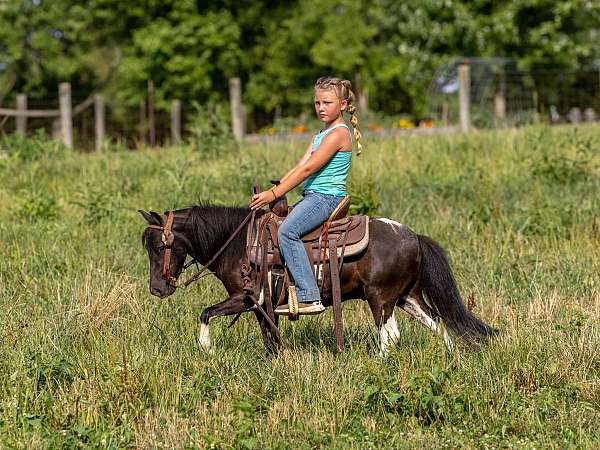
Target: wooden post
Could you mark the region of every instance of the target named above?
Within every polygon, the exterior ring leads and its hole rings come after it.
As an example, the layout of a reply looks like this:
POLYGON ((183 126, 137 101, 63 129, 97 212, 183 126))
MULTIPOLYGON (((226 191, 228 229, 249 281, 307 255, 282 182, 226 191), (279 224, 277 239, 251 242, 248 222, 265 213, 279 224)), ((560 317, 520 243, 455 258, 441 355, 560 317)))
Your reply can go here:
POLYGON ((73 144, 72 110, 71 93, 71 87, 70 83, 60 83, 59 88, 59 101, 61 125, 61 140, 66 146, 72 148, 73 144))
POLYGON ((458 67, 459 85, 459 106, 460 128, 462 132, 467 132, 470 128, 470 66, 467 64, 463 64, 458 67))
POLYGON ((448 122, 449 108, 448 102, 444 102, 442 103, 441 120, 442 122, 444 127, 446 127, 448 126, 448 122))
POLYGON ((181 140, 181 100, 173 100, 171 106, 171 137, 172 145, 178 145, 181 140))
POLYGON ((153 80, 148 80, 147 88, 148 96, 148 116, 149 138, 149 143, 152 148, 156 145, 156 131, 155 127, 154 104, 154 87, 153 80))
POLYGON ((96 151, 101 151, 102 147, 105 137, 105 112, 103 96, 100 94, 94 94, 94 104, 95 126, 95 147, 96 151))
POLYGON ((236 140, 241 141, 244 136, 244 112, 241 94, 241 81, 238 77, 229 79, 229 89, 231 109, 232 125, 233 133, 236 140))
POLYGON ((146 98, 141 98, 139 106, 139 139, 142 144, 146 144, 147 140, 147 135, 146 112, 146 98))
POLYGON ((368 91, 363 85, 362 78, 359 72, 355 76, 355 91, 358 97, 358 106, 361 111, 366 111, 368 108, 368 91))
POLYGON ((500 120, 505 119, 506 115, 506 103, 505 99, 506 83, 506 78, 504 72, 501 72, 498 76, 498 84, 496 88, 494 99, 495 103, 495 117, 500 120))
POLYGON ((52 122, 52 139, 55 140, 61 140, 61 121, 60 117, 55 119, 52 122))
MULTIPOLYGON (((16 115, 16 132, 23 135, 26 135, 27 120, 27 116, 23 115, 16 115)), ((16 97, 16 107, 19 113, 25 113, 27 109, 27 98, 26 94, 18 94, 16 97)))

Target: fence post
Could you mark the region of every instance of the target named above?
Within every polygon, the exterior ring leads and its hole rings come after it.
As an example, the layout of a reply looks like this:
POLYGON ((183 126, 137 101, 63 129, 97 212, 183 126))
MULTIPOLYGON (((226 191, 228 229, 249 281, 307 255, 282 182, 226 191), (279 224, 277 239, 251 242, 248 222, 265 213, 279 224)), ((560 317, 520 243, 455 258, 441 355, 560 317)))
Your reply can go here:
POLYGON ((140 142, 144 145, 146 144, 147 136, 146 112, 146 99, 145 97, 140 100, 139 109, 139 138, 140 142))
POLYGON ((241 82, 239 77, 229 79, 229 89, 231 108, 232 123, 233 133, 236 140, 241 141, 244 135, 244 110, 241 95, 241 82))
POLYGON ((66 146, 72 148, 73 144, 72 110, 71 93, 71 87, 70 83, 60 83, 59 88, 59 102, 60 108, 61 130, 61 140, 66 146))
MULTIPOLYGON (((16 115, 16 132, 25 136, 26 132, 27 122, 27 118, 24 114, 22 115, 16 115)), ((16 106, 19 113, 24 113, 27 109, 27 98, 26 94, 18 94, 16 97, 16 106)))
POLYGON ((442 104, 441 119, 443 126, 446 127, 448 126, 449 109, 449 105, 448 102, 443 102, 442 104))
POLYGON ((152 148, 156 145, 156 131, 155 127, 154 104, 154 87, 153 80, 148 80, 147 84, 148 102, 148 116, 149 138, 149 143, 152 148))
POLYGON ((364 112, 368 109, 368 90, 363 86, 361 74, 356 72, 355 79, 355 92, 357 92, 359 109, 364 112))
POLYGON ((459 81, 459 106, 460 128, 461 132, 467 132, 470 128, 470 66, 467 64, 461 64, 458 69, 459 81))
POLYGON ((94 94, 94 105, 95 127, 95 147, 96 151, 101 151, 102 147, 105 137, 105 112, 103 96, 100 94, 94 94))
POLYGON ((181 101, 176 99, 172 101, 171 106, 171 137, 172 145, 178 145, 181 140, 181 101))
POLYGON ((498 83, 495 94, 494 98, 495 106, 495 115, 496 119, 504 119, 506 116, 506 102, 505 98, 506 84, 506 78, 504 72, 501 72, 498 76, 498 83))

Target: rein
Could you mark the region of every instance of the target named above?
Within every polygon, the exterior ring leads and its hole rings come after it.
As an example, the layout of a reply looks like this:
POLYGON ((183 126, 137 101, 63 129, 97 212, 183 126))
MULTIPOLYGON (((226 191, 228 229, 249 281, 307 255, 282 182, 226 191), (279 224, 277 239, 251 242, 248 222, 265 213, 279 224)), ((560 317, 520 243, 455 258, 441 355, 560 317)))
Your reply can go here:
MULTIPOLYGON (((162 230, 162 241, 165 246, 165 251, 163 261, 162 277, 166 280, 168 284, 176 288, 185 287, 198 280, 202 274, 223 252, 240 232, 250 219, 255 217, 256 211, 252 210, 238 226, 220 249, 215 254, 209 262, 205 264, 201 269, 193 274, 181 285, 177 284, 178 278, 171 275, 170 268, 171 257, 174 240, 174 233, 172 229, 174 218, 173 210, 169 212, 164 226, 152 225, 148 225, 149 228, 162 230)), ((185 265, 184 270, 188 268, 193 262, 193 261, 185 265)), ((209 271, 205 276, 213 273, 209 271)))

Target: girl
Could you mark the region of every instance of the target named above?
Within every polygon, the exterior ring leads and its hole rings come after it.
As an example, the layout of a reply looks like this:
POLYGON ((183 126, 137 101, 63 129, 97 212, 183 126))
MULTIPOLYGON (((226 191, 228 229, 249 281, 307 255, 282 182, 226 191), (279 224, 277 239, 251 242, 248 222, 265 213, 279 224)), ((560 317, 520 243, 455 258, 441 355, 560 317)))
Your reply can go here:
MULTIPOLYGON (((358 120, 355 114, 356 109, 354 105, 355 98, 350 81, 337 78, 323 77, 317 80, 314 89, 314 103, 317 116, 325 125, 323 129, 315 135, 304 155, 292 170, 283 177, 279 185, 253 196, 250 205, 251 209, 258 209, 285 194, 303 182, 303 199, 298 202, 279 228, 278 236, 281 253, 294 280, 299 309, 299 314, 317 314, 324 310, 314 273, 300 237, 314 229, 327 220, 346 194, 346 181, 352 157, 352 142, 348 127, 345 123, 342 113, 347 112, 350 116, 359 155, 362 148, 361 135, 357 128, 358 120)), ((277 313, 288 313, 287 304, 277 309, 277 313)))

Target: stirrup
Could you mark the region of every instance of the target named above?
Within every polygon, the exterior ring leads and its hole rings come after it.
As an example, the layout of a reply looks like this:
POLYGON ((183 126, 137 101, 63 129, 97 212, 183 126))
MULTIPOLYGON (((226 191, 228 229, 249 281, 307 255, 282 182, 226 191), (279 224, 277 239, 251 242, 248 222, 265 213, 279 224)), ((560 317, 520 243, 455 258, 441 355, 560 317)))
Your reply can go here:
POLYGON ((276 308, 274 312, 278 315, 287 315, 290 320, 298 320, 298 309, 299 309, 295 286, 291 285, 288 288, 288 301, 287 305, 282 305, 276 308))
POLYGON ((287 315, 290 320, 297 320, 300 315, 314 315, 323 312, 325 309, 321 301, 312 302, 308 303, 298 302, 294 286, 288 286, 288 304, 277 307, 274 312, 278 315, 287 315))
POLYGON ((298 302, 295 287, 294 285, 288 287, 288 301, 289 309, 288 318, 291 320, 298 320, 298 302))

